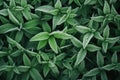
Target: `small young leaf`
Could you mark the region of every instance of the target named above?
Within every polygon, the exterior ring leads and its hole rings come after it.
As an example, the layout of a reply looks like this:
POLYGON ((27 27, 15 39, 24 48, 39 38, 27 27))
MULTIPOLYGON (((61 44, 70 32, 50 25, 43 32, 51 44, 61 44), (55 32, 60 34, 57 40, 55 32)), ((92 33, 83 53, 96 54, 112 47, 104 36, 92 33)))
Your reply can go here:
POLYGON ((56 15, 58 12, 59 11, 51 6, 47 5, 43 6, 41 6, 36 9, 36 11, 39 11, 51 14, 56 15))
POLYGON ((86 57, 87 51, 81 48, 82 49, 78 52, 75 64, 75 66, 79 65, 84 59, 86 57))
POLYGON ((104 16, 98 16, 96 17, 91 17, 91 19, 97 22, 103 22, 104 18, 104 16))
POLYGON ((0 51, 0 57, 2 57, 8 55, 8 53, 3 51, 0 51))
POLYGON ((43 60, 50 60, 48 55, 45 53, 41 53, 41 56, 43 60))
POLYGON ((67 69, 72 70, 72 67, 69 62, 65 61, 64 63, 63 61, 63 64, 67 69))
POLYGON ((15 0, 10 0, 10 4, 9 2, 10 7, 15 7, 16 5, 15 0))
POLYGON ((56 25, 60 25, 66 21, 68 17, 65 13, 61 18, 60 16, 60 18, 56 23, 56 25))
POLYGON ((43 32, 39 33, 34 36, 29 40, 31 41, 36 41, 47 40, 49 37, 49 33, 47 32, 43 32))
POLYGON ((88 51, 93 52, 100 50, 101 48, 92 44, 88 44, 86 48, 88 51))
POLYGON ((55 38, 51 36, 48 41, 51 48, 55 53, 58 53, 58 48, 55 38))
POLYGON ((108 46, 108 42, 103 42, 102 45, 103 50, 106 54, 108 46))
POLYGON ((25 49, 21 46, 21 45, 11 38, 7 36, 7 41, 11 44, 17 47, 18 49, 23 50, 25 49))
POLYGON ((85 49, 88 44, 92 38, 93 37, 93 33, 86 33, 83 38, 83 48, 85 49))
POLYGON ((115 43, 120 40, 120 37, 115 37, 111 38, 107 38, 106 41, 108 41, 110 43, 115 43))
POLYGON ((103 32, 103 37, 108 38, 109 36, 109 30, 110 30, 109 26, 106 26, 103 32))
POLYGON ((113 5, 112 5, 111 9, 111 13, 117 15, 118 13, 113 5))
POLYGON ((19 25, 20 22, 19 22, 9 9, 8 8, 8 12, 10 20, 14 23, 19 25))
POLYGON ((8 24, 1 25, 0 28, 0 34, 11 32, 17 30, 18 28, 13 25, 8 23, 8 24))
POLYGON ((92 69, 85 74, 84 75, 84 76, 89 77, 95 76, 100 73, 100 70, 98 68, 94 68, 92 69))
POLYGON ((15 37, 15 39, 18 43, 19 42, 22 40, 23 36, 23 32, 21 31, 17 32, 17 33, 15 37))
POLYGON ((22 11, 22 13, 26 20, 31 20, 32 19, 31 14, 27 9, 24 9, 24 11, 22 11))
POLYGON ((26 72, 31 68, 28 66, 19 66, 17 67, 20 72, 26 72))
POLYGON ((33 79, 34 80, 44 80, 38 70, 34 68, 33 67, 30 71, 30 74, 33 79))
POLYGON ((23 61, 26 67, 27 66, 31 66, 31 62, 27 55, 25 54, 23 54, 23 61))
POLYGON ((104 58, 100 51, 98 51, 97 54, 96 59, 97 57, 97 65, 100 67, 104 65, 104 58))
POLYGON ((47 22, 43 22, 42 25, 43 30, 47 32, 51 32, 51 28, 49 24, 47 22))
POLYGON ((101 80, 108 80, 107 75, 105 71, 102 71, 101 74, 101 80))
POLYGON ((104 14, 109 14, 110 12, 110 7, 107 1, 105 1, 103 9, 104 14))
POLYGON ((97 0, 85 0, 84 5, 91 5, 96 4, 97 0))
POLYGON ((8 13, 7 9, 3 9, 1 10, 0 11, 0 15, 7 16, 8 14, 8 13))
POLYGON ((43 41, 39 41, 37 48, 37 50, 41 49, 42 48, 47 44, 47 40, 41 40, 43 41))
POLYGON ((113 64, 114 62, 116 64, 118 62, 117 53, 115 52, 112 56, 111 60, 113 64))
POLYGON ((110 64, 103 66, 102 69, 105 70, 109 71, 115 69, 116 65, 114 64, 110 64))
POLYGON ((79 48, 82 47, 82 42, 76 38, 74 37, 71 38, 71 42, 72 42, 74 46, 79 47, 79 48))
POLYGON ((99 40, 104 40, 100 33, 101 32, 95 32, 94 35, 95 38, 99 40))
POLYGON ((46 77, 48 74, 50 70, 49 66, 48 65, 44 65, 43 70, 44 77, 46 77))
POLYGON ((87 27, 83 26, 76 26, 75 29, 81 33, 83 33, 83 34, 91 31, 91 29, 87 27))
POLYGON ((50 34, 52 35, 56 38, 61 39, 70 39, 72 36, 68 34, 61 31, 55 31, 50 34))
POLYGON ((23 7, 27 6, 27 0, 21 0, 21 6, 23 6, 23 7))
POLYGON ((55 9, 56 8, 60 9, 62 6, 61 2, 62 1, 58 0, 57 1, 55 5, 55 9))

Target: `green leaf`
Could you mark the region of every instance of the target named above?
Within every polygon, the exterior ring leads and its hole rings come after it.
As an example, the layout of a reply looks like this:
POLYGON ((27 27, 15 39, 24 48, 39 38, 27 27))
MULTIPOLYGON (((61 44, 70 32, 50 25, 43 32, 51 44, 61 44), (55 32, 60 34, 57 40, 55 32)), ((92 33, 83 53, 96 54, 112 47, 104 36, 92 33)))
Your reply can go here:
POLYGON ((107 38, 106 41, 110 43, 115 43, 120 40, 120 37, 114 37, 112 38, 107 38))
POLYGON ((1 51, 0 52, 0 57, 7 56, 9 54, 7 52, 1 51))
POLYGON ((47 32, 41 32, 37 34, 30 39, 30 41, 36 41, 47 40, 49 37, 49 33, 47 32))
POLYGON ((98 51, 97 54, 96 59, 97 57, 97 65, 100 67, 104 65, 104 58, 100 51, 98 51))
POLYGON ((110 12, 110 7, 107 1, 105 1, 104 4, 103 10, 104 14, 109 14, 110 12))
POLYGON ((118 13, 113 5, 112 5, 111 9, 111 13, 117 15, 118 13))
POLYGON ((68 17, 65 13, 63 16, 59 18, 58 16, 59 19, 57 20, 59 21, 53 22, 56 23, 56 25, 60 25, 66 21, 68 17))
POLYGON ((61 31, 55 31, 53 32, 49 35, 53 35, 55 38, 62 39, 70 39, 72 36, 68 34, 61 31))
POLYGON ((81 48, 77 55, 76 61, 75 62, 75 66, 79 65, 84 59, 86 57, 87 51, 81 48))
POLYGON ((99 40, 104 40, 100 33, 101 32, 95 32, 94 35, 95 38, 99 40))
POLYGON ((66 61, 64 62, 63 63, 63 64, 67 69, 72 70, 72 67, 70 63, 66 61))
POLYGON ((84 5, 91 5, 96 4, 97 0, 85 0, 84 5))
POLYGON ((112 56, 111 60, 112 62, 112 63, 116 64, 118 61, 117 53, 115 52, 112 56))
POLYGON ((71 43, 72 42, 74 46, 81 48, 82 46, 82 42, 73 36, 71 39, 71 43))
POLYGON ((11 24, 7 23, 8 24, 1 25, 0 28, 0 34, 2 34, 10 32, 17 30, 18 30, 18 28, 11 24))
POLYGON ((37 69, 33 68, 30 70, 30 74, 33 80, 43 80, 42 76, 41 75, 37 69))
POLYGON ((19 66, 17 67, 20 72, 26 72, 31 68, 28 66, 19 66))
POLYGON ((21 46, 21 45, 11 38, 7 36, 7 41, 11 44, 17 47, 18 49, 23 50, 25 49, 21 46))
POLYGON ((43 70, 44 77, 46 77, 48 74, 50 70, 49 66, 48 65, 44 65, 43 70))
POLYGON ((46 43, 47 45, 47 40, 42 40, 41 42, 40 40, 37 46, 37 50, 41 49, 41 48, 45 47, 46 43))
POLYGON ((108 46, 108 42, 103 42, 102 45, 103 50, 106 54, 108 46))
POLYGON ((115 69, 116 65, 114 64, 110 64, 103 66, 102 69, 105 70, 109 71, 115 69))
POLYGON ((51 36, 48 41, 51 48, 55 53, 58 53, 58 48, 55 38, 51 36))
POLYGON ((47 23, 49 22, 42 22, 42 27, 45 32, 51 32, 51 28, 49 24, 47 23))
POLYGON ((25 29, 26 28, 36 27, 40 22, 38 19, 33 19, 33 20, 28 21, 23 25, 25 29))
POLYGON ((23 7, 27 6, 27 0, 21 0, 21 6, 23 6, 23 7))
POLYGON ((58 67, 51 61, 49 61, 49 66, 52 71, 54 74, 54 76, 57 76, 59 73, 58 67))
POLYGON ((47 5, 43 6, 41 6, 34 10, 39 11, 41 11, 42 12, 51 14, 56 15, 58 12, 59 11, 51 6, 47 5))
POLYGON ((57 1, 55 4, 55 8, 56 8, 60 9, 62 6, 61 2, 62 1, 58 0, 57 1))
POLYGON ((104 16, 98 16, 96 17, 91 17, 91 19, 97 22, 103 22, 104 18, 104 16))
POLYGON ((84 75, 84 76, 89 77, 95 76, 100 73, 100 70, 98 68, 94 68, 92 69, 85 74, 84 75))
POLYGON ((83 38, 83 48, 85 49, 88 44, 92 38, 93 37, 93 33, 86 33, 83 38))
POLYGON ((101 74, 101 80, 108 80, 107 75, 105 71, 102 71, 101 74))
POLYGON ((22 13, 26 20, 31 20, 32 19, 31 14, 28 10, 29 9, 24 9, 24 11, 22 11, 22 13))
POLYGON ((15 41, 20 42, 22 40, 23 36, 23 32, 21 31, 17 32, 17 33, 15 37, 15 41))
POLYGON ((106 26, 103 32, 103 37, 108 38, 109 37, 109 33, 110 29, 109 26, 106 26))
POLYGON ((93 52, 97 51, 101 49, 101 47, 96 46, 92 44, 88 44, 86 48, 88 51, 93 52))
POLYGON ((26 67, 27 66, 31 66, 31 62, 27 55, 25 54, 23 54, 23 61, 26 67))
POLYGON ((12 13, 8 8, 8 12, 10 20, 14 23, 19 25, 20 23, 12 13))
POLYGON ((7 16, 8 14, 8 13, 7 9, 3 9, 1 10, 0 11, 0 15, 7 16))
POLYGON ((87 27, 83 26, 76 26, 75 29, 81 33, 85 34, 86 33, 91 31, 91 29, 87 27))
POLYGON ((43 60, 47 60, 46 61, 50 60, 48 55, 45 53, 41 53, 41 58, 42 56, 43 60))
POLYGON ((10 4, 9 2, 10 7, 15 7, 16 5, 15 0, 10 0, 10 4))

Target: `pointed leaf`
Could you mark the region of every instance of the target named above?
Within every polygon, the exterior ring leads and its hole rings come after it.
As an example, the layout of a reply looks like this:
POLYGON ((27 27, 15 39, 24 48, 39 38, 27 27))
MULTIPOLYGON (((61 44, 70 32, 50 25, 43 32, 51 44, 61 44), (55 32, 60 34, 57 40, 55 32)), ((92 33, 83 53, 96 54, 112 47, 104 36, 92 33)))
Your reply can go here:
POLYGON ((41 48, 45 47, 46 43, 47 45, 47 40, 41 40, 43 41, 39 41, 37 48, 37 50, 41 49, 41 48))
POLYGON ((104 65, 104 58, 100 51, 98 51, 97 54, 97 65, 100 67, 104 65))
POLYGON ((84 76, 89 77, 95 76, 100 73, 100 70, 98 68, 94 68, 92 69, 85 74, 84 76))
POLYGON ((84 35, 83 40, 83 48, 85 49, 88 44, 92 38, 93 37, 93 33, 88 33, 84 35))
POLYGON ((103 9, 104 14, 109 14, 110 12, 110 7, 107 1, 105 1, 103 9))
POLYGON ((78 52, 75 64, 75 66, 79 65, 84 59, 86 57, 87 51, 81 48, 82 49, 78 52))
POLYGON ((42 76, 41 75, 37 69, 33 68, 30 70, 30 74, 33 80, 43 80, 42 76))
POLYGON ((75 29, 81 33, 83 33, 83 34, 91 31, 91 29, 87 27, 83 26, 76 26, 75 29))
POLYGON ((49 44, 52 50, 56 53, 58 53, 58 47, 56 41, 54 37, 50 37, 48 41, 49 41, 49 44))
POLYGON ((68 34, 61 31, 55 31, 53 32, 49 35, 53 35, 55 38, 62 39, 70 39, 72 36, 68 34))
POLYGON ((58 0, 57 1, 55 4, 55 8, 56 8, 60 9, 62 6, 61 2, 62 1, 58 0))
POLYGON ((23 54, 23 61, 26 67, 27 66, 31 66, 31 62, 27 55, 25 54, 23 54))
POLYGON ((43 32, 39 33, 34 36, 29 40, 31 41, 36 41, 47 40, 49 37, 49 33, 47 32, 43 32))

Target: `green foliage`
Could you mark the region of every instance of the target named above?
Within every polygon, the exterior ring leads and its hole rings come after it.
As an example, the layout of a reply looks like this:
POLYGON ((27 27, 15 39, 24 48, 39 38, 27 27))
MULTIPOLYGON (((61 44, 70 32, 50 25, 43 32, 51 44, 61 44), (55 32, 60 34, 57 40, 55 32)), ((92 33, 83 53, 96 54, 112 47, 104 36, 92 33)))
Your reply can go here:
POLYGON ((119 56, 120 50, 120 11, 119 13, 120 5, 120 0, 0 0, 0 80, 120 80, 120 60, 119 56))

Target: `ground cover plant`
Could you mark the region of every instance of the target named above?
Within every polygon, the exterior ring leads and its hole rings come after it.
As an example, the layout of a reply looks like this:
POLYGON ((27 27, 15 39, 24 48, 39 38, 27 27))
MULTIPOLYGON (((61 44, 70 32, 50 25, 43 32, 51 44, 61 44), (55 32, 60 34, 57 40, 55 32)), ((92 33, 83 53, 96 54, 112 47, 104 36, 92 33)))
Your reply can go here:
POLYGON ((120 22, 120 0, 0 0, 0 80, 120 80, 120 22))

